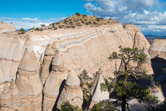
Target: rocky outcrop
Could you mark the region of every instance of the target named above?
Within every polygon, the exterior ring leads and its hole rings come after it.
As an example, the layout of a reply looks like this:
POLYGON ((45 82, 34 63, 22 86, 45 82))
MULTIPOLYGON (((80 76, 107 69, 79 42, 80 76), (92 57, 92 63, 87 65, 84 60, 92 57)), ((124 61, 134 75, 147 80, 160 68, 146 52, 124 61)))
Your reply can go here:
POLYGON ((150 49, 150 44, 149 43, 138 27, 132 24, 125 24, 124 27, 125 31, 126 29, 128 34, 131 38, 132 36, 133 41, 132 44, 133 42, 133 47, 139 48, 140 49, 144 49, 146 54, 149 55, 148 53, 149 47, 150 49))
POLYGON ((11 111, 12 109, 11 105, 12 107, 11 93, 11 91, 9 85, 8 81, 7 83, 6 81, 5 84, 4 89, 1 95, 0 96, 0 100, 1 110, 4 111, 11 111))
POLYGON ((1 95, 0 96, 0 101, 1 111, 13 111, 15 110, 22 111, 23 109, 21 102, 21 99, 19 95, 19 92, 15 84, 14 80, 10 81, 12 82, 5 82, 4 90, 3 91, 1 95))
POLYGON ((17 69, 20 61, 21 61, 24 51, 24 44, 25 40, 24 39, 20 39, 15 32, 10 32, 6 33, 0 34, 0 62, 1 66, 0 64, 0 69, 2 73, 1 72, 2 76, 0 77, 4 79, 0 81, 0 83, 2 83, 6 81, 11 81, 13 78, 15 81, 17 69))
POLYGON ((56 51, 56 55, 55 53, 52 63, 52 70, 44 86, 44 91, 42 92, 44 92, 43 111, 52 111, 55 107, 56 109, 56 104, 59 98, 59 96, 61 93, 62 89, 64 86, 65 79, 67 78, 68 72, 66 68, 64 66, 63 55, 58 51, 56 51))
POLYGON ((45 82, 49 75, 51 68, 51 62, 53 57, 55 53, 50 44, 49 44, 46 49, 45 52, 42 66, 41 77, 40 76, 43 86, 45 83, 45 82))
POLYGON ((12 106, 15 110, 22 111, 25 109, 22 107, 22 104, 19 91, 16 85, 14 80, 12 80, 11 83, 10 87, 11 91, 11 94, 12 106))
MULTIPOLYGON (((11 80, 16 80, 16 85, 19 92, 18 96, 13 84, 13 91, 15 103, 19 103, 16 106, 22 105, 25 111, 29 110, 33 110, 37 111, 42 109, 40 108, 43 107, 44 111, 50 111, 57 105, 59 109, 61 104, 66 101, 69 101, 71 104, 81 106, 82 104, 82 94, 81 89, 79 86, 80 83, 76 74, 80 74, 81 71, 85 69, 89 74, 96 72, 102 66, 104 76, 112 76, 116 66, 118 67, 121 62, 117 60, 109 62, 108 58, 111 53, 119 50, 118 46, 127 47, 136 47, 143 50, 148 55, 149 44, 143 35, 138 28, 134 25, 128 24, 123 27, 120 23, 109 25, 105 25, 94 27, 89 27, 91 26, 84 27, 65 29, 52 30, 34 31, 30 31, 25 34, 20 35, 16 32, 12 32, 5 28, 6 31, 1 31, 0 27, 0 93, 11 97, 7 99, 9 99, 12 101, 12 92, 10 88, 9 92, 5 81, 8 81, 8 87, 11 80), (40 78, 39 77, 39 59, 43 60, 42 65, 40 78), (64 88, 63 86, 68 74, 68 70, 75 69, 75 72, 70 72, 70 77, 69 75, 64 88), (42 100, 41 96, 42 90, 41 78, 43 85, 44 83, 43 94, 43 101, 42 100), (58 48, 59 52, 55 52, 55 56, 53 50, 57 50, 58 48), (21 104, 19 101, 18 97, 19 95, 21 99, 21 104), (52 44, 52 45, 47 47, 48 44, 52 44), (53 54, 55 58, 52 60, 53 54), (42 107, 41 105, 42 101, 43 105, 42 107), (4 86, 6 88, 4 91, 4 86)), ((96 83, 96 90, 94 94, 93 102, 95 103, 106 98, 101 98, 97 95, 103 95, 103 93, 99 91, 98 85, 96 83)), ((143 66, 151 75, 153 72, 151 68, 151 63, 150 61, 143 66)), ((8 104, 13 104, 10 101, 8 104)))
POLYGON ((125 26, 124 24, 124 29, 127 30, 128 35, 133 38, 133 42, 131 43, 133 43, 133 47, 136 48, 141 49, 148 57, 148 59, 145 64, 142 65, 142 68, 147 71, 148 74, 152 74, 154 73, 151 65, 151 58, 148 52, 150 47, 150 44, 149 43, 138 27, 132 24, 126 24, 125 26))
POLYGON ((90 103, 90 108, 92 108, 94 104, 96 104, 100 102, 101 101, 110 99, 109 98, 109 92, 107 91, 101 91, 101 84, 106 82, 104 80, 102 76, 103 75, 99 75, 99 77, 96 85, 95 83, 94 86, 91 88, 94 88, 93 93, 91 91, 92 98, 91 105, 90 103))
POLYGON ((8 24, 1 22, 0 23, 0 33, 14 31, 16 31, 16 29, 14 25, 12 24, 8 24))
MULTIPOLYGON (((57 37, 56 39, 55 35, 57 35, 55 33, 53 41, 54 39, 57 48, 63 52, 65 65, 70 69, 75 68, 78 72, 79 74, 84 68, 89 73, 93 73, 101 67, 103 67, 103 74, 113 74, 115 67, 115 63, 117 67, 120 63, 120 61, 115 61, 109 62, 108 58, 111 53, 115 51, 119 51, 119 46, 126 47, 133 47, 133 45, 141 50, 144 46, 144 50, 148 55, 147 51, 150 45, 149 44, 145 38, 141 33, 142 32, 137 32, 137 35, 134 39, 134 35, 131 35, 131 33, 135 34, 136 33, 135 28, 139 29, 134 25, 124 26, 127 28, 125 29, 120 25, 122 24, 113 24, 115 25, 97 27, 95 28, 84 29, 84 28, 80 29, 76 29, 70 30, 70 34, 66 34, 67 32, 63 31, 65 35, 57 37), (130 32, 129 28, 129 26, 131 30, 132 29, 130 32)), ((145 69, 151 74, 153 74, 153 69, 152 71, 150 60, 146 67, 144 66, 145 69)), ((57 33, 59 32, 60 34, 60 30, 58 31, 57 29, 57 33)))
POLYGON ((74 71, 75 70, 71 70, 69 74, 65 83, 65 85, 58 101, 57 106, 58 109, 61 109, 61 106, 63 103, 68 101, 71 105, 78 106, 80 109, 83 103, 83 95, 80 85, 80 81, 77 75, 74 71))
POLYGON ((155 39, 152 44, 150 48, 149 52, 152 58, 156 58, 155 57, 166 59, 166 39, 155 39))
POLYGON ((26 50, 20 64, 19 65, 17 77, 16 82, 16 84, 18 88, 22 102, 22 104, 24 108, 25 111, 29 111, 33 110, 37 111, 41 111, 42 95, 42 85, 39 76, 39 67, 40 65, 33 51, 31 53, 27 50, 26 50))

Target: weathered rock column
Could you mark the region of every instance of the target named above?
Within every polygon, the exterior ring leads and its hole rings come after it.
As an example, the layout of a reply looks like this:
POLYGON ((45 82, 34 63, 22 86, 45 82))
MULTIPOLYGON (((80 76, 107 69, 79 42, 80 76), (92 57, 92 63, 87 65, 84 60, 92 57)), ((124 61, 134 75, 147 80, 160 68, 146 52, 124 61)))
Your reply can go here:
POLYGON ((51 62, 53 57, 55 53, 50 44, 49 44, 46 49, 45 51, 43 63, 41 74, 41 78, 40 76, 43 86, 45 83, 45 82, 49 75, 51 67, 51 62))
POLYGON ((80 109, 83 103, 83 95, 80 85, 80 81, 76 73, 72 70, 71 70, 69 74, 65 83, 65 85, 63 89, 62 94, 61 94, 57 104, 57 108, 60 109, 61 109, 61 106, 63 103, 68 101, 71 105, 78 106, 80 109))
POLYGON ((93 95, 92 96, 92 100, 90 106, 91 109, 95 103, 96 104, 103 100, 105 100, 109 99, 109 92, 107 91, 101 91, 101 83, 104 83, 105 82, 102 76, 103 75, 99 75, 99 79, 97 83, 97 87, 95 84, 95 88, 96 87, 93 95))
POLYGON ((22 104, 24 108, 24 111, 41 111, 42 95, 42 85, 39 76, 39 69, 40 65, 39 62, 36 57, 33 51, 30 53, 26 50, 19 66, 18 71, 16 82, 16 85, 20 93, 21 101, 22 99, 22 104))
POLYGON ((52 111, 55 107, 56 109, 56 103, 58 99, 64 85, 64 82, 67 77, 68 73, 68 71, 64 66, 63 55, 58 51, 56 51, 56 53, 53 59, 52 64, 52 70, 49 76, 46 81, 44 88, 44 98, 43 107, 43 111, 52 111))

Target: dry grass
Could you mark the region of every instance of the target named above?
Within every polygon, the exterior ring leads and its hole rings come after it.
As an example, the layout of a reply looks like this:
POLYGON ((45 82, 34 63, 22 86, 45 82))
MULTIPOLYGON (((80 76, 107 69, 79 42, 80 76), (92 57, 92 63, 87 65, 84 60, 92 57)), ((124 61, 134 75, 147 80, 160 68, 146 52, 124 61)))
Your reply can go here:
POLYGON ((109 25, 119 23, 118 21, 110 19, 99 18, 94 16, 89 16, 77 13, 76 14, 70 17, 65 19, 62 21, 57 23, 53 23, 48 26, 44 26, 39 29, 49 29, 53 30, 70 28, 83 27, 87 26, 94 27, 104 25, 109 25))

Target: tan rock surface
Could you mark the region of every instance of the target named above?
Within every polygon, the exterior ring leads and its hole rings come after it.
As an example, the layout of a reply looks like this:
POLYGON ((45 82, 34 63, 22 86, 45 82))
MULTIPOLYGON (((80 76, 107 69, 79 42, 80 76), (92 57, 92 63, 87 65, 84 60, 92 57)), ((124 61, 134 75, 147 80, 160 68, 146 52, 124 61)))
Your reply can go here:
MULTIPOLYGON (((122 45, 122 47, 133 47, 134 43, 134 39, 128 31, 128 30, 123 28, 120 24, 113 24, 115 25, 96 27, 95 29, 94 27, 89 29, 90 30, 84 28, 80 29, 75 29, 71 30, 70 35, 59 36, 60 40, 55 40, 56 46, 57 48, 63 52, 65 64, 69 69, 76 68, 79 74, 81 70, 86 69, 90 74, 96 72, 100 67, 104 67, 103 70, 103 74, 109 74, 114 72, 115 66, 115 61, 111 62, 107 60, 110 54, 114 51, 118 51, 119 50, 118 46, 122 45), (75 31, 75 35, 71 33, 75 31), (83 31, 81 32, 77 33, 79 32, 77 31, 83 31)), ((137 47, 141 49, 144 45, 145 48, 143 48, 148 50, 149 46, 149 44, 141 33, 141 32, 137 33, 140 34, 135 37, 141 39, 135 39, 139 41, 137 47), (143 45, 140 45, 141 41, 143 45), (145 40, 144 42, 142 41, 145 40)), ((145 68, 150 72, 148 73, 153 73, 152 69, 151 68, 151 64, 148 64, 145 68)), ((131 24, 131 28, 134 31, 136 26, 132 25, 131 24)), ((120 61, 116 61, 117 66, 118 65, 120 61)), ((67 34, 67 31, 62 31, 67 34)), ((59 32, 60 34, 60 29, 59 32)), ((131 32, 134 33, 135 33, 135 32, 131 32)))
POLYGON ((1 22, 0 23, 0 33, 12 31, 16 31, 16 29, 14 25, 12 24, 8 24, 1 22))
POLYGON ((82 107, 83 101, 83 95, 80 85, 80 81, 76 73, 74 72, 76 71, 71 70, 69 74, 65 83, 65 85, 63 89, 57 104, 57 108, 60 109, 61 109, 61 106, 63 103, 68 101, 71 105, 78 106, 80 108, 82 107))
POLYGON ((33 51, 30 53, 26 50, 19 66, 18 71, 16 82, 16 84, 18 88, 22 102, 22 104, 24 108, 25 111, 30 111, 34 110, 37 111, 41 111, 42 95, 42 85, 39 76, 39 63, 33 51))
POLYGON ((154 58, 158 56, 160 58, 166 59, 166 39, 155 39, 152 44, 150 48, 149 52, 152 58, 154 58))
POLYGON ((101 74, 100 76, 96 87, 96 91, 95 89, 93 96, 92 94, 92 100, 90 106, 90 108, 92 108, 94 104, 98 103, 103 100, 108 100, 109 98, 109 92, 107 91, 101 91, 101 83, 105 83, 104 79, 103 78, 101 74))
POLYGON ((57 51, 55 55, 54 56, 52 63, 52 70, 48 77, 44 86, 44 98, 43 105, 44 103, 43 110, 46 111, 52 111, 58 100, 58 99, 63 87, 64 87, 64 82, 67 77, 68 73, 67 69, 64 67, 63 56, 62 54, 57 51))
MULTIPOLYGON (((129 24, 124 26, 124 29, 120 23, 109 25, 104 25, 96 27, 82 27, 71 29, 46 30, 42 31, 32 31, 25 33, 28 35, 19 35, 15 32, 9 32, 14 30, 14 28, 7 28, 13 26, 0 23, 0 93, 2 92, 5 86, 4 81, 11 81, 12 79, 16 80, 16 72, 18 71, 17 79, 16 82, 24 108, 27 110, 39 110, 41 105, 41 94, 42 86, 40 82, 39 75, 39 59, 43 59, 44 52, 48 44, 53 44, 52 48, 54 50, 58 49, 62 54, 63 58, 60 53, 55 55, 56 60, 55 58, 52 62, 52 70, 50 74, 48 72, 48 68, 50 63, 52 51, 46 51, 43 66, 42 74, 44 78, 49 75, 44 88, 45 108, 47 109, 49 104, 50 105, 48 110, 51 110, 56 101, 57 97, 59 94, 59 88, 63 80, 67 78, 68 71, 64 68, 71 69, 75 69, 76 74, 80 74, 81 71, 85 69, 91 75, 95 72, 101 67, 103 67, 103 75, 112 76, 115 69, 115 65, 118 66, 120 61, 114 61, 110 62, 107 57, 113 52, 119 50, 118 46, 122 45, 122 47, 136 47, 144 50, 144 52, 148 54, 149 44, 143 35, 137 27, 133 25, 129 24), (25 55, 24 53, 26 48, 30 51, 25 55), (36 103, 32 108, 29 102, 36 103)), ((148 72, 152 74, 151 64, 149 60, 149 62, 143 66, 148 72)), ((69 85, 65 87, 66 91, 70 93, 74 89, 67 87, 76 83, 68 82, 69 85)), ((79 88, 75 92, 80 92, 79 88)), ((164 53, 164 46, 162 46, 164 53)), ((157 52, 151 52, 155 54, 157 52)), ((152 47, 151 49, 156 49, 152 47)), ((163 56, 165 54, 160 54, 163 56)))
POLYGON ((22 104, 20 96, 19 91, 16 85, 14 80, 12 80, 10 84, 11 93, 12 107, 14 109, 19 111, 23 111, 24 109, 22 106, 22 104))
POLYGON ((4 90, 3 91, 0 96, 0 100, 1 110, 4 111, 12 111, 13 110, 12 107, 11 94, 11 92, 8 82, 5 82, 4 90))
POLYGON ((51 68, 51 62, 53 57, 55 53, 50 44, 49 44, 46 49, 45 52, 43 61, 42 65, 41 78, 40 76, 43 86, 45 83, 45 82, 49 75, 51 68))

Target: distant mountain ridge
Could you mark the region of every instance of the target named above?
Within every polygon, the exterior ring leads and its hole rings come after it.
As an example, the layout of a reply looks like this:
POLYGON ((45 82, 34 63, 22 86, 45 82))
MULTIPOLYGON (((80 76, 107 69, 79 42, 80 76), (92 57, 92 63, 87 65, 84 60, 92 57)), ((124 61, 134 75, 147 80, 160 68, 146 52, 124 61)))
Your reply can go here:
POLYGON ((144 36, 148 39, 166 39, 166 36, 162 36, 150 35, 146 35, 144 36))
POLYGON ((145 35, 146 38, 150 44, 152 44, 154 39, 166 39, 166 36, 162 36, 150 35, 145 35))

